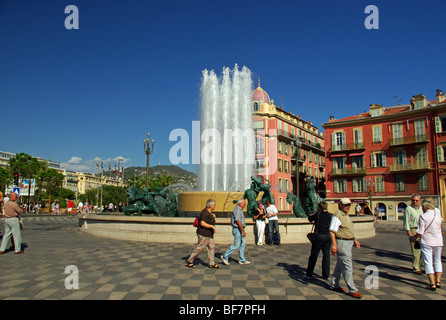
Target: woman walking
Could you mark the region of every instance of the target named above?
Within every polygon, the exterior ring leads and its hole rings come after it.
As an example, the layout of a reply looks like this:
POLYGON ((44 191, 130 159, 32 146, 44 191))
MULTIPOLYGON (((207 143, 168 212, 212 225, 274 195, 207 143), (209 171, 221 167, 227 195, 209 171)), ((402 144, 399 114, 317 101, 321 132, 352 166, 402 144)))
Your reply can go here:
POLYGON ((422 203, 422 208, 424 213, 419 217, 417 233, 409 239, 414 242, 421 237, 420 242, 421 252, 425 267, 425 273, 427 274, 429 283, 425 288, 433 291, 441 287, 442 264, 441 259, 441 254, 443 245, 442 226, 442 219, 441 214, 438 209, 436 209, 432 201, 428 200, 424 200, 422 203))
POLYGON ((187 260, 187 267, 191 268, 195 268, 194 260, 205 248, 206 250, 210 268, 216 268, 220 269, 221 267, 215 263, 215 244, 213 236, 216 230, 215 225, 215 214, 212 213, 215 208, 216 202, 213 198, 206 201, 206 208, 199 213, 198 218, 199 219, 197 229, 198 243, 196 247, 191 254, 187 260))
POLYGON ((320 251, 322 250, 323 255, 322 262, 322 276, 325 280, 329 278, 330 270, 330 254, 331 240, 329 232, 329 228, 332 218, 332 214, 327 211, 327 203, 323 201, 318 204, 318 211, 308 217, 309 222, 314 222, 314 231, 316 235, 316 240, 312 244, 311 251, 306 272, 304 278, 308 280, 312 278, 313 273, 317 260, 320 251))

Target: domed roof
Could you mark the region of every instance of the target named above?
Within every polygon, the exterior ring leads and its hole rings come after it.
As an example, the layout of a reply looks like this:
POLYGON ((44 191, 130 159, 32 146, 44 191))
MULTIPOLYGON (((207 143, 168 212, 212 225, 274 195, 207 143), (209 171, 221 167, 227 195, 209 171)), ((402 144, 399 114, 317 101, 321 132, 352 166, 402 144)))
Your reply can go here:
POLYGON ((268 94, 260 87, 260 79, 259 77, 258 83, 258 87, 253 91, 252 96, 252 101, 263 102, 270 104, 270 99, 268 94))

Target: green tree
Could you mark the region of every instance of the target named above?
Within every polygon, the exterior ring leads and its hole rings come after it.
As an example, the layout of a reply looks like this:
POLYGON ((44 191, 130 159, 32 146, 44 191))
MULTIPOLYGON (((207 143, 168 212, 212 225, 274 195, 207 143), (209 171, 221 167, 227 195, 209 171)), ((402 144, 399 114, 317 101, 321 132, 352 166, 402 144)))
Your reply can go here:
POLYGON ((38 174, 47 168, 47 164, 46 163, 35 158, 28 154, 24 153, 20 153, 15 155, 15 157, 10 158, 8 162, 9 166, 9 170, 11 174, 18 173, 21 179, 26 179, 30 180, 36 178, 38 174))
POLYGON ((6 168, 0 167, 0 191, 4 192, 6 185, 9 185, 11 182, 13 178, 13 176, 10 171, 6 168))
POLYGON ((62 187, 62 183, 64 178, 63 175, 55 170, 50 168, 42 171, 38 174, 37 179, 37 183, 41 188, 45 189, 47 193, 51 204, 51 196, 53 195, 57 195, 57 193, 62 187))
MULTIPOLYGON (((116 205, 120 202, 127 204, 127 199, 126 188, 122 187, 104 185, 103 187, 102 202, 102 206, 107 205, 111 202, 116 205)), ((95 204, 96 202, 97 191, 95 187, 94 189, 86 190, 85 194, 79 195, 79 200, 85 203, 87 199, 89 204, 95 204)), ((99 197, 101 197, 101 190, 99 193, 99 197)), ((100 200, 97 202, 100 203, 100 200)))

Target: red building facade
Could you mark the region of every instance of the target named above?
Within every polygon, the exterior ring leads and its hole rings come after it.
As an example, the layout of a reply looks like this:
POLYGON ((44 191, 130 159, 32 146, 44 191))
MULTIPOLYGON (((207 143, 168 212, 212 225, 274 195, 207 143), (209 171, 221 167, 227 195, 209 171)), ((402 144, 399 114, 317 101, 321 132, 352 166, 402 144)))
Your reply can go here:
POLYGON ((405 207, 410 204, 411 194, 418 193, 423 198, 432 197, 440 208, 445 207, 444 198, 446 166, 444 159, 446 147, 446 104, 444 94, 438 89, 435 101, 428 101, 423 94, 414 96, 409 104, 387 107, 380 105, 371 105, 369 112, 337 120, 333 118, 323 125, 327 139, 326 148, 326 182, 327 200, 333 204, 332 208, 341 197, 349 197, 354 202, 371 202, 372 210, 377 204, 386 219, 395 220, 403 216, 405 207), (441 131, 444 122, 445 134, 441 131))
POLYGON ((323 197, 325 190, 325 154, 324 147, 325 143, 323 133, 309 121, 305 121, 290 111, 285 111, 282 107, 276 106, 269 96, 260 86, 260 81, 258 86, 254 91, 252 96, 254 129, 256 130, 256 149, 255 153, 256 161, 255 174, 264 181, 268 180, 271 185, 271 191, 276 203, 277 208, 282 212, 292 212, 292 205, 286 201, 288 193, 305 197, 306 190, 305 186, 307 177, 312 177, 316 183, 317 190, 323 197))

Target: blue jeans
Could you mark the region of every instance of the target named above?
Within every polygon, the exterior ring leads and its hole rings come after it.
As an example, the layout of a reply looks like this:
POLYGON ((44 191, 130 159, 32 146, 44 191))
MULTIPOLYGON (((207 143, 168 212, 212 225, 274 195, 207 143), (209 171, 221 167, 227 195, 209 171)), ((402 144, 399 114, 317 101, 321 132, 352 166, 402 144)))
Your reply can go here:
POLYGON ((279 225, 278 220, 269 220, 268 229, 269 227, 269 243, 271 244, 273 243, 280 244, 281 239, 280 236, 279 229, 279 225))
POLYGON ((244 255, 245 245, 245 237, 243 237, 241 230, 238 228, 233 228, 232 232, 234 237, 234 242, 222 257, 226 260, 228 260, 229 256, 229 255, 238 250, 239 250, 239 254, 240 260, 238 261, 244 261, 246 260, 244 255))

